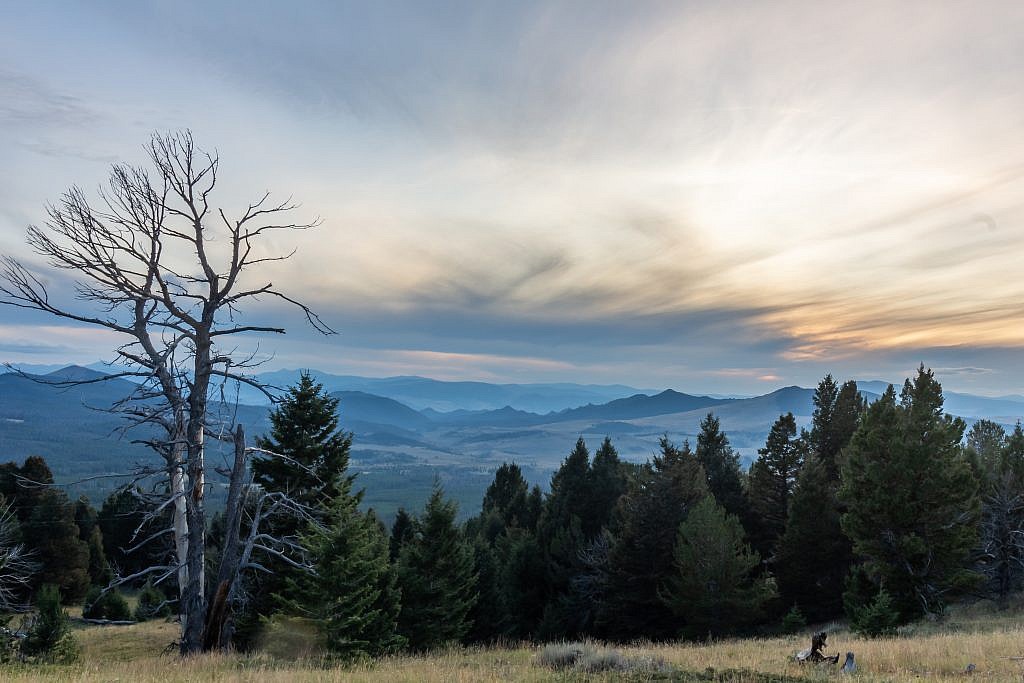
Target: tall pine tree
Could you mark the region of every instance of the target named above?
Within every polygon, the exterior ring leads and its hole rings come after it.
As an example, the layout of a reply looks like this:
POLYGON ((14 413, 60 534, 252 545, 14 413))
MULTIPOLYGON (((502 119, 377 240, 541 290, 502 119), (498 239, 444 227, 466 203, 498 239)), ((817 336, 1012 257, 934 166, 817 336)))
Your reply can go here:
POLYGON ((571 579, 579 570, 579 553, 587 544, 587 535, 584 529, 584 518, 590 510, 591 486, 591 472, 588 449, 581 436, 572 450, 552 477, 550 491, 545 501, 538 526, 538 540, 544 556, 545 574, 545 603, 543 623, 540 627, 540 635, 546 639, 569 638, 577 629, 574 610, 568 601, 571 579))
POLYGON ((398 564, 398 575, 401 592, 401 609, 398 621, 399 633, 407 639, 410 649, 424 651, 462 640, 472 627, 470 615, 477 598, 473 548, 455 523, 457 511, 455 503, 446 499, 440 485, 436 485, 421 517, 416 520, 414 537, 402 547, 398 564))
POLYGON ((818 456, 833 481, 838 482, 841 452, 849 442, 857 428, 864 409, 864 401, 859 392, 856 383, 851 380, 839 387, 829 373, 819 384, 813 397, 814 409, 811 430, 808 437, 808 449, 818 456))
POLYGON ((721 431, 719 419, 709 412, 700 423, 700 431, 697 437, 695 453, 706 474, 709 491, 717 502, 727 513, 735 516, 742 522, 746 522, 749 516, 749 510, 743 488, 743 477, 740 465, 739 455, 733 450, 725 433, 721 431))
POLYGON ((396 573, 389 561, 389 546, 386 532, 372 511, 365 513, 360 512, 355 497, 340 495, 329 509, 323 527, 314 527, 305 538, 306 544, 317 559, 316 574, 302 573, 289 578, 290 589, 287 594, 295 597, 285 601, 289 612, 310 616, 319 624, 328 651, 343 658, 373 657, 394 652, 404 647, 405 641, 396 631, 400 604, 396 573))
POLYGON ((531 637, 536 630, 544 609, 545 574, 544 557, 536 536, 536 528, 541 512, 541 495, 538 487, 530 488, 518 465, 506 463, 499 467, 483 498, 480 515, 466 523, 466 534, 473 540, 479 597, 472 613, 473 626, 467 638, 474 642, 489 642, 502 638, 522 639, 531 637))
POLYGON ((660 443, 661 452, 641 472, 620 503, 615 528, 615 538, 608 552, 605 600, 597 615, 597 627, 603 635, 615 640, 626 641, 642 638, 663 639, 674 637, 678 631, 678 620, 661 598, 660 591, 674 572, 673 551, 678 528, 694 506, 708 494, 705 474, 687 442, 679 449, 664 436, 660 443))
POLYGON ((627 471, 619 457, 618 453, 610 438, 606 437, 594 455, 588 478, 588 500, 581 524, 584 535, 590 540, 594 539, 610 522, 612 514, 619 499, 626 491, 628 483, 627 471))
POLYGON ((848 448, 840 495, 847 508, 842 520, 843 528, 853 540, 855 552, 864 558, 867 575, 890 595, 902 620, 910 620, 923 613, 939 614, 949 593, 969 583, 974 576, 966 570, 967 557, 977 541, 976 523, 978 512, 977 481, 960 444, 965 428, 963 420, 944 414, 941 387, 923 364, 913 382, 906 381, 898 404, 892 386, 870 407, 848 448))
MULTIPOLYGON (((264 455, 254 458, 252 465, 254 482, 268 491, 287 492, 292 499, 315 510, 327 510, 339 496, 350 492, 354 477, 347 474, 352 435, 339 430, 338 399, 328 395, 321 384, 304 371, 296 385, 289 388, 287 395, 270 414, 272 429, 270 435, 256 439, 257 446, 280 456, 264 455)), ((301 524, 291 516, 274 521, 275 531, 281 533, 296 532, 301 524)))
POLYGON ((791 502, 785 531, 777 547, 774 569, 784 603, 790 606, 798 606, 804 615, 814 622, 839 616, 843 608, 840 590, 852 561, 852 544, 842 531, 840 521, 842 508, 837 498, 841 455, 857 427, 863 410, 862 400, 854 382, 849 381, 839 387, 830 374, 818 384, 813 399, 814 409, 811 430, 807 438, 809 450, 806 461, 799 474, 791 502))
MULTIPOLYGON (((256 439, 257 446, 269 452, 254 459, 252 465, 254 482, 269 492, 283 492, 296 502, 305 506, 314 519, 325 522, 334 507, 350 505, 354 476, 348 473, 351 434, 339 430, 338 400, 328 395, 321 384, 304 371, 298 381, 270 414, 272 429, 269 436, 256 439)), ((248 598, 236 619, 235 644, 246 648, 254 643, 262 623, 276 611, 301 602, 302 596, 290 593, 290 588, 298 579, 302 571, 281 560, 272 557, 265 560, 265 565, 270 571, 249 577, 246 583, 248 598)), ((307 532, 307 523, 289 512, 264 521, 266 528, 261 530, 274 536, 297 538, 307 532)))
POLYGON ((968 455, 974 463, 977 471, 983 481, 993 482, 1001 478, 1004 462, 1004 454, 1007 441, 1007 436, 1003 427, 997 423, 984 419, 975 422, 966 436, 966 447, 968 455))
POLYGON ((682 634, 690 639, 734 634, 756 622, 761 615, 764 606, 773 596, 774 590, 770 581, 757 573, 760 558, 745 541, 742 526, 736 517, 728 514, 709 496, 697 503, 680 525, 673 555, 675 571, 669 578, 661 595, 666 604, 682 619, 682 634))
POLYGON ((764 557, 772 557, 778 541, 784 533, 789 514, 789 510, 797 478, 806 454, 806 444, 797 432, 797 424, 792 413, 780 416, 772 426, 764 448, 758 450, 759 456, 752 465, 749 475, 749 495, 752 509, 759 521, 759 529, 752 539, 754 545, 764 557))
POLYGON ((38 585, 52 584, 57 586, 67 602, 77 601, 84 597, 90 585, 88 544, 79 538, 79 530, 74 518, 74 506, 63 491, 56 489, 46 489, 38 499, 35 506, 22 527, 22 532, 28 549, 35 554, 34 558, 39 564, 39 571, 34 577, 38 585))
POLYGON ((840 525, 841 514, 836 497, 836 488, 831 479, 827 462, 815 453, 808 457, 799 475, 785 532, 778 545, 774 566, 780 595, 787 606, 797 606, 810 621, 821 621, 839 616, 843 611, 842 590, 852 559, 852 548, 849 539, 842 533, 840 525))
POLYGON ((404 508, 400 507, 397 512, 390 532, 389 549, 389 558, 392 563, 396 562, 400 554, 401 548, 414 537, 415 531, 415 522, 413 516, 408 513, 404 508))

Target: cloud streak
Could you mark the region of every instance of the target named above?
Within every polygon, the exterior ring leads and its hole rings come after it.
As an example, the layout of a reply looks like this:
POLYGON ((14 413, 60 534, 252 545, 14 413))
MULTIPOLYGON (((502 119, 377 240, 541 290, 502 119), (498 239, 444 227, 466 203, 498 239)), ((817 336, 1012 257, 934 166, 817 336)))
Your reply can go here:
MULTIPOLYGON (((306 3, 301 10, 222 3, 203 8, 207 20, 197 27, 179 3, 145 2, 126 8, 33 8, 11 19, 0 118, 12 125, 0 138, 20 172, 0 195, 0 250, 17 250, 20 217, 34 215, 69 182, 97 183, 107 157, 139 160, 138 147, 150 128, 188 126, 222 153, 226 208, 238 206, 265 187, 294 196, 326 219, 324 229, 299 237, 297 260, 268 269, 267 276, 314 303, 343 331, 341 351, 387 375, 386 367, 492 377, 507 375, 650 382, 654 379, 731 382, 728 391, 839 369, 880 374, 937 350, 946 368, 994 367, 994 374, 948 373, 959 381, 1019 390, 1024 372, 978 360, 1024 344, 1024 282, 1017 275, 1024 231, 1023 48, 1024 6, 1006 1, 976 5, 793 3, 518 3, 507 5, 306 3), (50 31, 63 41, 37 63, 23 56, 50 31)), ((320 344, 300 330, 295 341, 266 340, 288 354, 305 355, 320 344)))

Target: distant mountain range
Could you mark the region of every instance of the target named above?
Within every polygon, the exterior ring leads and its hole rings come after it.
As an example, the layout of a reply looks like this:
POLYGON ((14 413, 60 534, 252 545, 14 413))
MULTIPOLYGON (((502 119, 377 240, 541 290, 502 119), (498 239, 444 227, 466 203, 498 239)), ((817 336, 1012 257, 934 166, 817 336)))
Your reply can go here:
MULTIPOLYGON (((480 382, 447 382, 418 377, 370 378, 313 373, 339 401, 341 425, 354 433, 353 465, 367 476, 387 471, 392 480, 418 466, 486 478, 502 461, 518 461, 542 483, 582 435, 592 447, 609 435, 624 458, 643 461, 653 453, 662 434, 678 441, 695 438, 700 420, 709 412, 717 414, 733 445, 748 463, 755 456, 775 418, 792 411, 802 426, 810 423, 813 389, 793 386, 746 399, 684 394, 676 390, 642 391, 623 385, 532 384, 491 384, 480 382)), ((35 379, 12 373, 0 374, 0 460, 21 460, 32 454, 44 455, 61 481, 123 472, 133 462, 150 461, 151 455, 130 440, 138 435, 119 436, 120 419, 102 410, 132 390, 129 381, 118 379, 63 388, 47 385, 48 380, 97 378, 105 367, 23 368, 40 373, 35 379)), ((948 391, 946 409, 971 421, 985 417, 1009 426, 1024 418, 1024 400, 1011 397, 991 398, 948 391)), ((223 408, 235 412, 252 437, 269 431, 268 406, 242 404, 223 408)), ((280 371, 259 376, 262 380, 284 386, 294 383, 298 371, 280 371)), ((885 382, 868 381, 857 384, 869 401, 885 391, 885 382)), ((402 504, 399 492, 392 504, 402 504)), ((253 394, 241 392, 243 400, 253 394)))
MULTIPOLYGON (((307 371, 330 392, 341 391, 360 392, 393 398, 417 410, 429 408, 437 411, 470 410, 492 410, 509 406, 520 410, 543 413, 594 403, 603 403, 626 396, 643 393, 651 394, 656 392, 623 385, 590 385, 566 383, 504 384, 469 381, 445 381, 415 376, 402 376, 379 378, 332 374, 316 370, 284 369, 258 374, 256 378, 270 386, 283 389, 295 383, 301 372, 307 371)), ((243 385, 238 390, 239 402, 250 405, 269 405, 266 396, 255 388, 243 385)), ((27 373, 42 375, 66 369, 64 365, 15 364, 15 368, 27 373)), ((102 372, 112 372, 104 363, 92 363, 86 368, 102 372)))

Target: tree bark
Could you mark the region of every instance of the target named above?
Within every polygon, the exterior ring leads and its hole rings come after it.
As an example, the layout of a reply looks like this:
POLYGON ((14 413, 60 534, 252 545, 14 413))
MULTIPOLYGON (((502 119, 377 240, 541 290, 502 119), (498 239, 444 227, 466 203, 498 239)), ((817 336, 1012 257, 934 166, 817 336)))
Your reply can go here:
POLYGON ((209 612, 204 639, 204 650, 225 649, 230 647, 233 631, 232 609, 241 568, 241 549, 240 532, 243 508, 245 503, 248 484, 248 472, 245 460, 245 435, 243 426, 238 424, 233 435, 234 447, 234 459, 229 482, 229 489, 225 512, 226 527, 224 544, 216 581, 217 588, 209 612))

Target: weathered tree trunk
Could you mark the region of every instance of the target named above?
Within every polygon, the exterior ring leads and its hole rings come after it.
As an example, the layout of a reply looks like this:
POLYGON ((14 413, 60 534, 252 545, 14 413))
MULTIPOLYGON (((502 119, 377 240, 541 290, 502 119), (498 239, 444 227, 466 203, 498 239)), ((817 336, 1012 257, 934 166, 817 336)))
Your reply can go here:
POLYGON ((210 606, 203 646, 204 650, 225 649, 230 647, 233 631, 232 607, 241 570, 241 548, 240 531, 243 508, 245 504, 248 476, 245 459, 245 435, 243 426, 238 424, 233 435, 234 447, 234 460, 230 476, 228 495, 225 512, 226 527, 222 555, 216 579, 217 588, 210 606))
POLYGON ((188 544, 186 557, 188 581, 182 591, 184 623, 182 627, 181 653, 186 654, 197 652, 202 648, 207 606, 204 581, 205 550, 205 522, 203 460, 203 427, 199 426, 189 439, 187 472, 189 485, 186 498, 186 515, 188 544))
POLYGON ((188 549, 188 537, 185 494, 186 486, 185 475, 180 448, 176 448, 178 455, 173 458, 175 463, 170 471, 171 494, 174 498, 173 507, 173 529, 176 557, 178 567, 179 612, 184 624, 185 616, 183 611, 184 601, 184 590, 188 583, 188 569, 187 565, 188 549))
POLYGON ((189 654, 202 650, 207 617, 207 603, 205 591, 205 482, 204 478, 205 464, 204 424, 207 412, 207 395, 210 377, 210 356, 211 346, 208 338, 199 335, 196 343, 193 384, 189 397, 189 415, 187 447, 188 457, 186 470, 188 477, 189 489, 186 498, 186 518, 188 530, 188 549, 187 556, 188 582, 183 592, 183 614, 186 620, 182 627, 181 654, 189 654))

